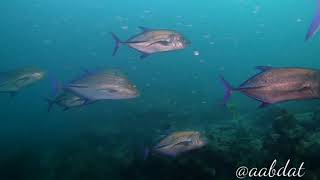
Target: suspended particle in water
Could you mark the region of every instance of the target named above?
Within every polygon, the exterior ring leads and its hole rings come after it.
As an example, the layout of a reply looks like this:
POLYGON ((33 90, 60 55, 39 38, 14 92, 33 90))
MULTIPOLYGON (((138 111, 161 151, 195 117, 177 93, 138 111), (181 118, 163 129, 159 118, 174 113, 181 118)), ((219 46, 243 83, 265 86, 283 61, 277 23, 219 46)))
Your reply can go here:
POLYGON ((301 18, 297 18, 296 22, 300 23, 301 21, 302 23, 302 19, 301 18))
POLYGON ((209 34, 204 34, 203 37, 204 39, 208 39, 212 36, 209 34))
POLYGON ((45 39, 47 40, 43 40, 43 44, 46 45, 51 45, 53 41, 49 39, 45 39))
POLYGON ((200 52, 196 50, 196 51, 193 52, 194 56, 199 56, 200 54, 200 52))
POLYGON ((132 66, 131 68, 133 71, 137 70, 137 67, 136 66, 132 66))
POLYGON ((90 54, 92 57, 96 57, 97 56, 97 52, 90 52, 90 54))
POLYGON ((128 30, 128 26, 121 26, 121 29, 126 30, 128 30))
POLYGON ((199 62, 202 64, 206 63, 204 62, 206 61, 202 59, 201 58, 199 62))
POLYGON ((254 14, 256 14, 260 12, 260 6, 255 6, 253 11, 251 12, 254 14))

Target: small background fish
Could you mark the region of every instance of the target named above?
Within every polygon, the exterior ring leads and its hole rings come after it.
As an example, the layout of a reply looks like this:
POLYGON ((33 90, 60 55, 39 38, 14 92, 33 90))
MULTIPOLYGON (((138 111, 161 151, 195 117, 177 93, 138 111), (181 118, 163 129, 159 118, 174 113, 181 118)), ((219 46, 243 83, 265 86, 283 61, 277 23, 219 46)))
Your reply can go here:
POLYGON ((0 92, 9 93, 12 95, 16 94, 19 91, 23 88, 28 86, 44 78, 45 74, 47 74, 43 70, 35 68, 21 68, 23 69, 12 70, 14 71, 2 72, 0 74, 0 92))
POLYGON ((153 150, 155 152, 160 154, 174 157, 181 154, 181 153, 196 149, 203 147, 206 143, 204 139, 202 138, 200 133, 195 131, 183 131, 181 132, 176 132, 166 137, 155 146, 153 150))

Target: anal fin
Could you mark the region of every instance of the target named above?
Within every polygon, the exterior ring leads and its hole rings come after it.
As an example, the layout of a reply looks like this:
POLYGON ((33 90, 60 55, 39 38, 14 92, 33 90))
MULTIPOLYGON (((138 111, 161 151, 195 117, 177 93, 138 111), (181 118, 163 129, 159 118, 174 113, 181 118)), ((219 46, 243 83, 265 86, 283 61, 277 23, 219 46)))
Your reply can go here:
POLYGON ((269 106, 270 104, 271 103, 263 102, 259 105, 258 109, 259 108, 265 108, 269 106))
POLYGON ((149 56, 151 55, 147 53, 143 53, 142 55, 141 53, 140 59, 144 59, 149 56))

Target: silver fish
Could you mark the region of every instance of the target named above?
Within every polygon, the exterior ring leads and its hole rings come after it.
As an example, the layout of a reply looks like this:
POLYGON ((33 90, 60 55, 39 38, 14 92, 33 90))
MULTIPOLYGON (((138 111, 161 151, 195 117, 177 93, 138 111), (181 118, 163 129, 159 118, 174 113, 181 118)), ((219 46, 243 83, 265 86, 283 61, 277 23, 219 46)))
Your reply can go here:
POLYGON ((222 76, 221 79, 225 87, 226 92, 225 97, 225 102, 226 104, 231 95, 233 91, 238 91, 244 94, 257 100, 263 102, 259 107, 264 107, 268 105, 287 101, 294 100, 311 99, 320 98, 320 71, 311 69, 301 68, 275 68, 264 66, 257 67, 262 71, 254 76, 250 78, 239 86, 238 88, 233 88, 222 76))
POLYGON ((116 44, 113 52, 113 56, 115 55, 117 51, 121 44, 127 45, 128 46, 142 53, 143 54, 139 57, 142 59, 152 54, 161 52, 165 52, 183 49, 187 47, 190 43, 190 41, 189 41, 183 37, 183 35, 175 31, 170 30, 158 29, 151 29, 143 27, 139 27, 143 32, 136 35, 126 41, 122 41, 113 33, 111 33, 114 39, 116 44))
POLYGON ((153 148, 153 152, 164 155, 175 157, 180 154, 188 151, 198 149, 206 145, 206 140, 202 137, 201 136, 200 132, 194 131, 183 131, 181 132, 176 132, 168 136, 161 141, 153 148))
POLYGON ((35 68, 22 68, 24 69, 19 69, 11 71, 5 72, 1 72, 0 75, 0 92, 9 93, 13 96, 14 95, 23 88, 28 86, 44 78, 45 74, 46 74, 45 71, 35 68))
POLYGON ((68 110, 72 108, 83 106, 88 104, 89 102, 84 98, 73 93, 69 91, 64 91, 61 93, 53 99, 47 99, 48 103, 48 111, 50 111, 53 105, 56 104, 62 107, 64 111, 68 110))
POLYGON ((66 88, 72 92, 90 101, 104 100, 109 99, 130 99, 139 96, 139 92, 136 88, 127 78, 124 74, 117 70, 107 70, 100 72, 91 74, 87 74, 87 75, 70 83, 66 88))

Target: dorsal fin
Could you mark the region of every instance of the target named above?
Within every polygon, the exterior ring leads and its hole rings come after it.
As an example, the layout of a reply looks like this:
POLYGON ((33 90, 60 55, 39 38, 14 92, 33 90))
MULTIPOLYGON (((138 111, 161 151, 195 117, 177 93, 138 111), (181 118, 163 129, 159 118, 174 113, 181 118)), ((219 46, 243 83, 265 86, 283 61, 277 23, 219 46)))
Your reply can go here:
POLYGON ((256 66, 256 69, 263 71, 266 71, 272 69, 272 67, 270 66, 256 66))
POLYGON ((144 32, 151 31, 153 29, 142 26, 137 27, 142 30, 144 32))

